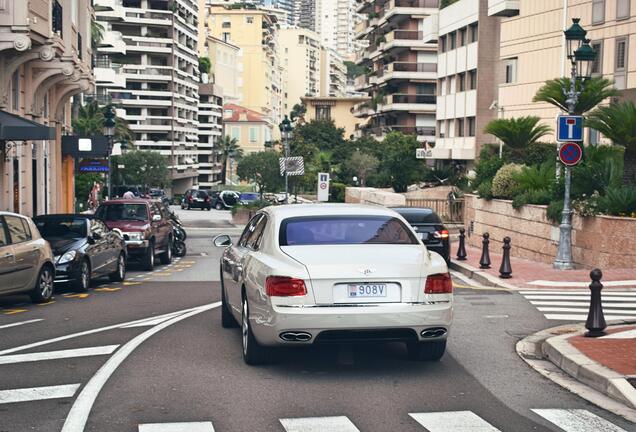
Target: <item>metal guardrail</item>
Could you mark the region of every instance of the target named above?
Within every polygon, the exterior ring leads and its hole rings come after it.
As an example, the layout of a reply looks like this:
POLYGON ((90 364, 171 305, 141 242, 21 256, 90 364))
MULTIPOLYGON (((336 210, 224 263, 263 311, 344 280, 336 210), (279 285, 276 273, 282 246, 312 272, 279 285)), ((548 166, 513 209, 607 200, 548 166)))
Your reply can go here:
POLYGON ((432 209, 441 217, 444 222, 451 223, 463 223, 464 207, 464 199, 462 198, 454 200, 438 199, 412 199, 406 198, 406 207, 423 207, 432 209))

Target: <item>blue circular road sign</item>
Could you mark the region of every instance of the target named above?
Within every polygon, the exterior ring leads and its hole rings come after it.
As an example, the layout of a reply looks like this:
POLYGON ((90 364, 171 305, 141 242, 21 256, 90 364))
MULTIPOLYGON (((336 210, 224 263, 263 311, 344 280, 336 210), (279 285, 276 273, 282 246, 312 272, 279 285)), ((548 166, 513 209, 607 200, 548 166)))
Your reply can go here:
POLYGON ((577 143, 573 142, 569 142, 562 145, 559 151, 559 158, 562 163, 567 166, 574 166, 580 162, 583 154, 581 146, 577 143))

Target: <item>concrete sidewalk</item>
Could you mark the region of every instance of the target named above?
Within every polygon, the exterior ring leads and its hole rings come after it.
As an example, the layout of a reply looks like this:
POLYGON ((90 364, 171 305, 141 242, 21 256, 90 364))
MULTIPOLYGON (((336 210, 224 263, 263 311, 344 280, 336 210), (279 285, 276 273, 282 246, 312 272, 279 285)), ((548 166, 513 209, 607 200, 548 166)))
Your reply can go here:
MULTIPOLYGON (((512 279, 499 279, 499 270, 502 259, 501 251, 490 250, 491 269, 479 269, 479 263, 482 249, 466 246, 467 256, 466 261, 458 261, 456 257, 458 243, 454 241, 451 248, 451 268, 458 271, 484 285, 501 287, 513 290, 524 289, 556 288, 563 289, 588 288, 590 281, 590 269, 565 270, 555 270, 552 265, 519 258, 511 257, 512 279)), ((603 273, 602 282, 605 288, 618 288, 622 289, 631 288, 636 288, 636 269, 601 269, 603 273)))
POLYGON ((584 337, 586 330, 583 325, 568 325, 548 329, 527 337, 517 344, 517 353, 534 369, 575 393, 606 409, 610 410, 636 423, 636 347, 636 322, 621 322, 608 327, 606 336, 595 338, 584 337), (588 387, 587 389, 563 378, 565 374, 588 387), (564 374, 556 373, 544 364, 547 360, 564 374))

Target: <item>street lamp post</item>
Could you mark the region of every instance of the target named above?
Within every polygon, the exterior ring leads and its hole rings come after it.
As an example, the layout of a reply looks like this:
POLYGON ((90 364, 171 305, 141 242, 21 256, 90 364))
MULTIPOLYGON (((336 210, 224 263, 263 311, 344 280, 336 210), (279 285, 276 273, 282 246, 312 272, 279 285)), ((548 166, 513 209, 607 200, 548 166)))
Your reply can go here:
MULTIPOLYGON (((585 80, 591 77, 591 70, 596 54, 585 37, 587 32, 579 25, 580 19, 575 18, 571 27, 564 32, 566 40, 568 54, 567 56, 571 63, 570 89, 563 89, 567 96, 566 101, 569 115, 577 114, 576 108, 585 80), (578 92, 576 83, 580 81, 578 92)), ((554 268, 566 270, 575 268, 572 257, 572 225, 571 220, 572 212, 570 199, 571 183, 571 166, 564 166, 564 203, 561 223, 559 227, 559 239, 557 255, 553 264, 554 268)))
POLYGON ((112 173, 111 154, 113 147, 113 140, 115 128, 115 109, 111 106, 107 106, 104 112, 104 134, 108 141, 108 185, 108 198, 112 200, 112 173))
MULTIPOLYGON (((283 142, 284 151, 284 155, 285 159, 289 158, 290 149, 289 146, 289 140, 291 139, 293 128, 290 120, 287 115, 285 115, 283 121, 279 124, 279 128, 281 133, 281 137, 283 142)), ((285 204, 288 204, 288 199, 289 195, 288 188, 288 179, 287 164, 285 163, 283 168, 284 172, 285 190, 285 204)))

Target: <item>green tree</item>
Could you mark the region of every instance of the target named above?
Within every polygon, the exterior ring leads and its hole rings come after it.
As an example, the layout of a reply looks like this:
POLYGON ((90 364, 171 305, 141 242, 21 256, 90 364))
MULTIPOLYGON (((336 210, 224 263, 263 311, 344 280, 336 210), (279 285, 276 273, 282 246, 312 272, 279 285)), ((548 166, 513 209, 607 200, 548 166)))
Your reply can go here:
MULTIPOLYGON (((83 136, 98 135, 102 135, 104 131, 104 110, 112 108, 112 104, 100 107, 97 101, 94 100, 79 108, 79 114, 77 118, 72 120, 72 125, 75 132, 83 136)), ((122 142, 133 143, 135 137, 126 120, 120 117, 115 117, 114 142, 122 142)))
POLYGON ((328 150, 332 150, 344 144, 345 144, 344 133, 344 128, 338 128, 332 120, 313 120, 313 121, 299 125, 294 129, 293 138, 294 140, 298 140, 302 139, 305 142, 315 145, 320 151, 328 150))
POLYGON ((408 186, 418 180, 422 175, 424 171, 424 165, 415 157, 416 149, 420 146, 416 138, 410 135, 405 135, 399 132, 389 132, 382 142, 383 156, 380 160, 379 170, 396 192, 406 192, 408 186))
POLYGON ((536 143, 544 136, 550 133, 552 129, 548 126, 543 124, 539 124, 540 118, 532 116, 525 116, 516 118, 491 120, 486 126, 484 130, 485 132, 493 135, 502 141, 511 151, 510 157, 513 162, 522 161, 526 147, 531 144, 536 143))
POLYGON ((276 152, 272 150, 267 150, 250 154, 242 158, 237 169, 237 174, 241 180, 250 181, 255 183, 262 198, 263 193, 267 191, 276 193, 283 183, 283 178, 280 174, 279 167, 279 159, 280 155, 276 152))
POLYGON ((102 24, 99 23, 92 19, 91 24, 91 40, 92 48, 95 49, 100 45, 103 40, 105 29, 102 24))
POLYGON ((301 103, 299 103, 294 105, 291 112, 290 113, 290 117, 291 121, 294 121, 299 118, 303 118, 307 111, 307 109, 305 105, 301 103))
POLYGON ((376 172, 380 162, 375 156, 357 150, 355 150, 346 164, 355 172, 362 187, 366 186, 366 180, 368 176, 376 172))
POLYGON ((211 60, 207 57, 199 57, 199 72, 209 74, 209 73, 211 69, 211 60))
POLYGON ((347 79, 352 80, 356 77, 362 75, 366 72, 364 66, 360 65, 356 65, 356 63, 351 61, 344 61, 344 65, 346 66, 347 70, 347 79))
POLYGON ((238 161, 243 157, 244 153, 243 149, 239 145, 237 139, 230 136, 226 134, 221 141, 220 152, 222 168, 221 179, 221 184, 227 184, 227 180, 226 176, 227 170, 227 166, 230 159, 238 161))
POLYGON ((441 0, 440 3, 440 9, 442 9, 448 6, 449 6, 459 0, 441 0))
MULTIPOLYGON (((575 107, 574 114, 581 115, 591 110, 604 100, 610 97, 618 96, 619 92, 614 87, 612 81, 601 77, 595 77, 584 81, 578 79, 575 85, 577 90, 581 92, 579 98, 575 107)), ((532 100, 535 102, 545 102, 554 105, 564 112, 568 112, 566 92, 570 90, 571 80, 568 78, 557 78, 546 82, 537 92, 532 100)))
POLYGON ((585 125, 598 131, 611 140, 613 144, 623 146, 625 150, 624 157, 624 167, 623 182, 628 183, 634 180, 634 176, 636 172, 636 105, 630 101, 624 101, 604 106, 599 107, 588 115, 585 122, 585 125))
POLYGON ((145 187, 168 187, 171 183, 170 173, 168 168, 167 159, 159 153, 154 151, 141 151, 130 151, 121 156, 115 156, 112 161, 113 177, 113 184, 141 185, 145 187), (123 168, 119 168, 120 164, 123 168))
POLYGON ((103 175, 99 173, 80 173, 75 176, 75 196, 78 203, 84 204, 84 209, 90 192, 92 189, 95 182, 102 184, 102 196, 105 192, 105 185, 106 183, 103 175))

